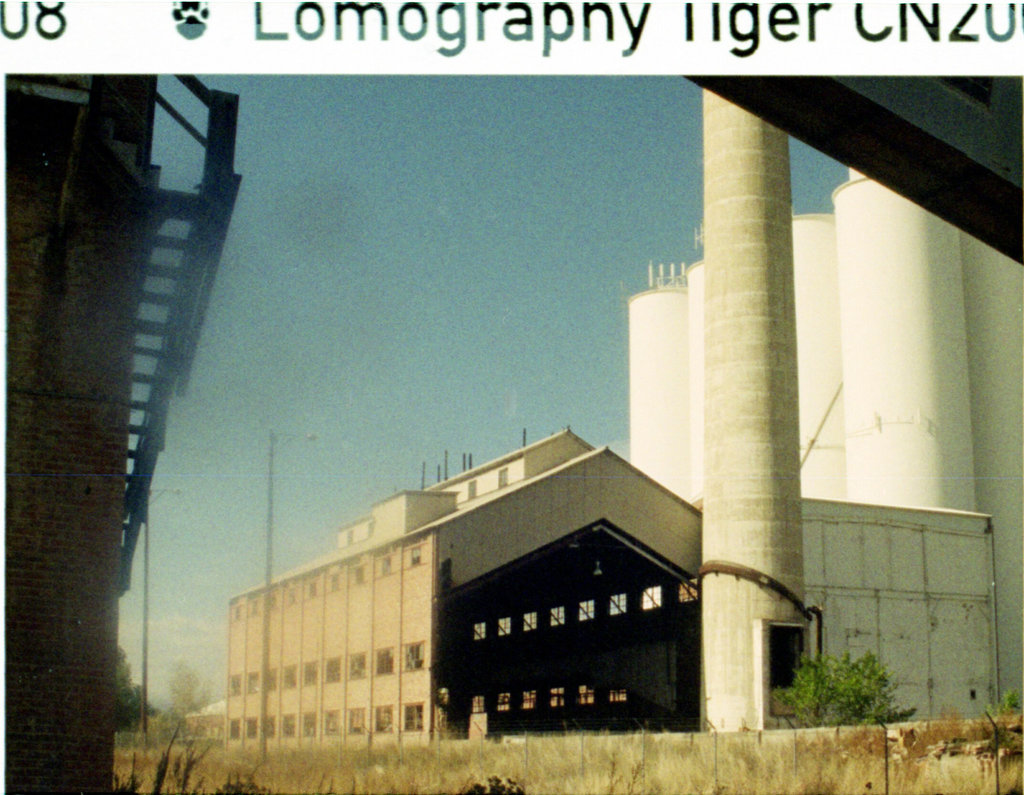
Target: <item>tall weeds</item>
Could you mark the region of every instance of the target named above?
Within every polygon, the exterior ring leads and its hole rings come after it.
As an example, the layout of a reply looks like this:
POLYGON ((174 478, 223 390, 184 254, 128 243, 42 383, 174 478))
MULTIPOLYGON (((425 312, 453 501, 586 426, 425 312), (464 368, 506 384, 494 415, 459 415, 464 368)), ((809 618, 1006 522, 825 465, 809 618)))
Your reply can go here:
MULTIPOLYGON (((499 740, 446 740, 440 745, 366 747, 280 750, 272 753, 262 762, 254 751, 227 751, 219 747, 200 749, 190 742, 174 742, 164 751, 119 749, 116 763, 118 791, 250 793, 288 792, 373 794, 485 793, 499 785, 531 795, 674 795, 715 793, 761 795, 875 795, 885 791, 884 733, 878 726, 843 730, 754 732, 726 735, 648 734, 624 735, 590 734, 529 736, 499 740)), ((908 742, 906 755, 890 755, 888 774, 891 795, 934 795, 939 792, 967 795, 994 795, 994 770, 972 755, 936 759, 926 753, 928 747, 957 738, 985 739, 984 729, 975 722, 952 719, 917 725, 916 742, 908 742)), ((1022 791, 1020 756, 1004 760, 1000 769, 1003 794, 1022 791)))

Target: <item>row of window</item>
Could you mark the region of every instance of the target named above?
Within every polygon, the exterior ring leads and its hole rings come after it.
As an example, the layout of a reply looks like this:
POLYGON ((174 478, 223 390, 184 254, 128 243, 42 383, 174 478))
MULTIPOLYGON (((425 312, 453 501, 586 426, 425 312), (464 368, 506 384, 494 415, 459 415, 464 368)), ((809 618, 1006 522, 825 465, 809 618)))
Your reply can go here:
MULTIPOLYGON (((404 645, 404 671, 415 671, 423 669, 425 662, 425 641, 404 645)), ((395 649, 390 647, 376 650, 374 675, 386 675, 395 673, 395 649)), ((367 653, 359 652, 348 656, 348 679, 364 679, 367 674, 367 653)), ((338 656, 325 660, 323 670, 324 682, 328 684, 341 682, 342 658, 338 656)), ((303 664, 303 686, 314 687, 319 684, 319 665, 316 660, 303 664)), ((281 685, 283 689, 291 689, 297 686, 298 665, 293 664, 283 668, 281 685)), ((260 672, 249 672, 245 678, 246 692, 250 694, 258 693, 260 686, 260 672)), ((242 694, 242 674, 235 674, 230 677, 229 694, 236 697, 242 694)), ((277 669, 270 669, 267 673, 267 692, 277 690, 277 669)))
MULTIPOLYGON (((392 553, 376 558, 377 577, 383 577, 393 573, 392 553)), ((318 598, 320 575, 313 575, 303 586, 309 599, 318 598)), ((366 583, 365 564, 351 565, 351 579, 357 586, 366 583)), ((281 588, 285 595, 286 606, 296 604, 299 585, 295 584, 281 588)), ((259 615, 263 598, 261 594, 248 598, 248 612, 251 617, 259 615)), ((331 572, 328 578, 328 592, 335 592, 341 589, 341 574, 339 569, 331 572)), ((422 564, 422 545, 409 549, 409 568, 422 564)), ((233 614, 235 620, 241 620, 245 614, 245 607, 241 600, 235 604, 233 614)), ((270 609, 277 608, 277 590, 269 594, 270 609)))
MULTIPOLYGON (((537 708, 538 690, 523 690, 514 705, 512 692, 498 693, 494 706, 495 712, 510 712, 514 707, 526 711, 537 708)), ((580 685, 574 696, 575 705, 590 706, 596 703, 596 694, 594 688, 588 685, 580 685)), ((563 708, 566 704, 566 692, 563 686, 551 687, 546 694, 549 708, 563 708)), ((610 689, 607 697, 608 703, 625 703, 628 699, 627 689, 610 689)), ((482 713, 488 711, 485 696, 477 695, 472 697, 471 707, 472 713, 482 713)))
MULTIPOLYGON (((640 598, 640 609, 644 612, 662 607, 662 586, 655 585, 644 589, 640 598)), ((625 592, 610 595, 607 606, 607 615, 612 616, 625 614, 628 610, 628 598, 625 592)), ((593 598, 579 601, 575 619, 580 623, 594 620, 597 616, 597 606, 593 598)), ((550 608, 544 616, 547 626, 558 627, 566 624, 566 606, 561 605, 550 608)), ((521 632, 529 632, 538 629, 538 611, 522 613, 521 632)), ((511 635, 513 630, 513 620, 511 616, 497 618, 496 627, 496 636, 501 637, 511 635)), ((473 640, 486 640, 488 629, 488 621, 480 621, 473 624, 473 640)), ((682 586, 680 592, 680 601, 689 601, 683 598, 682 586)))
MULTIPOLYGON (((424 726, 424 704, 405 704, 402 712, 403 732, 423 731, 424 726)), ((384 705, 374 708, 373 732, 385 733, 394 731, 394 705, 384 705)), ((366 707, 348 709, 348 734, 359 734, 367 732, 366 707)), ((337 736, 340 732, 341 710, 327 710, 323 714, 322 736, 337 736)), ((317 712, 307 712, 302 715, 302 737, 313 738, 317 736, 317 712)), ((288 714, 281 717, 281 737, 292 738, 297 737, 297 714, 288 714)), ((252 717, 244 720, 246 739, 258 738, 259 724, 258 718, 252 717)), ((231 719, 229 729, 230 739, 241 739, 242 719, 231 719)), ((264 730, 268 739, 276 736, 276 717, 270 716, 265 719, 264 730)))

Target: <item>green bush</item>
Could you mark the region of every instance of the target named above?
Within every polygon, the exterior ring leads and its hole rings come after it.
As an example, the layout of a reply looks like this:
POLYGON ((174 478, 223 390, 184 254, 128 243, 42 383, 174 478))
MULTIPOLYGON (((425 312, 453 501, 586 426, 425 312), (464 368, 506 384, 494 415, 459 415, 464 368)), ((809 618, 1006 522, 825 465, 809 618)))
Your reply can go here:
POLYGON ((896 685, 887 670, 871 652, 851 661, 848 651, 839 658, 824 654, 813 658, 803 657, 795 672, 793 686, 777 691, 776 695, 781 703, 793 709, 798 720, 806 726, 831 726, 898 722, 910 718, 916 710, 900 709, 895 702, 896 685))

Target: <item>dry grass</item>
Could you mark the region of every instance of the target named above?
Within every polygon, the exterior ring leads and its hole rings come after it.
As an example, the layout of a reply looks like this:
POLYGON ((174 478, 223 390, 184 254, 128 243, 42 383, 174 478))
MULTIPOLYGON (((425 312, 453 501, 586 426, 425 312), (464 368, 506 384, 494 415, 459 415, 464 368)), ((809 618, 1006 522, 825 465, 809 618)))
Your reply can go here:
MULTIPOLYGON (((531 795, 682 795, 686 793, 717 795, 874 795, 885 792, 885 769, 881 728, 755 733, 715 736, 675 734, 621 735, 585 734, 581 746, 580 735, 515 738, 505 741, 444 741, 439 758, 437 745, 411 748, 354 746, 339 753, 337 748, 278 751, 261 762, 256 752, 229 752, 214 746, 192 765, 186 791, 195 792, 348 793, 366 795, 377 793, 460 793, 492 777, 515 782, 531 795)), ((927 746, 954 738, 987 739, 992 735, 980 722, 951 719, 918 725, 917 742, 908 747, 908 759, 889 758, 889 792, 907 795, 995 795, 995 782, 992 768, 983 769, 976 758, 961 756, 938 760, 923 755, 927 746)), ((119 749, 115 765, 118 778, 126 782, 134 768, 136 791, 152 792, 164 748, 119 749)), ((1000 769, 1002 793, 1021 793, 1021 757, 1005 761, 1000 769)), ((185 748, 179 745, 171 753, 163 792, 175 791, 175 770, 182 770, 185 748)), ((192 747, 191 760, 205 749, 192 747)))

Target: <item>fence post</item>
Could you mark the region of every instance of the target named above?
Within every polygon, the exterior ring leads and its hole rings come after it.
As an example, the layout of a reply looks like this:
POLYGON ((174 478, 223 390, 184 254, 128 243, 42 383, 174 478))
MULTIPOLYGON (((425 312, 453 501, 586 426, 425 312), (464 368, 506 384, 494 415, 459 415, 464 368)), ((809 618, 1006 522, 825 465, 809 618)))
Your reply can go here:
POLYGON ((1000 786, 1000 772, 999 767, 1000 763, 999 754, 999 727, 986 708, 984 713, 992 725, 994 730, 994 760, 993 764, 995 773, 995 789, 996 795, 999 795, 1001 791, 1000 786))
POLYGON ((889 772, 888 747, 887 728, 883 720, 878 719, 878 723, 881 727, 883 731, 882 739, 883 741, 883 749, 885 777, 885 795, 889 795, 889 772))
POLYGON ((646 792, 646 736, 645 725, 641 723, 641 791, 646 792))
POLYGON ((524 731, 524 751, 523 774, 524 783, 529 776, 529 756, 528 731, 524 731))
POLYGON ((579 771, 581 782, 584 776, 584 733, 577 723, 577 727, 580 733, 580 738, 579 771))

